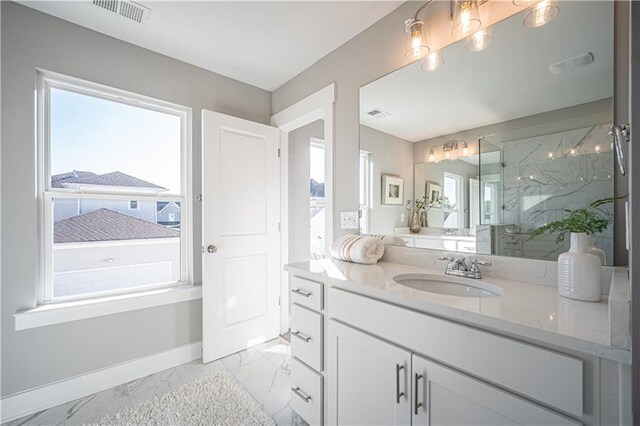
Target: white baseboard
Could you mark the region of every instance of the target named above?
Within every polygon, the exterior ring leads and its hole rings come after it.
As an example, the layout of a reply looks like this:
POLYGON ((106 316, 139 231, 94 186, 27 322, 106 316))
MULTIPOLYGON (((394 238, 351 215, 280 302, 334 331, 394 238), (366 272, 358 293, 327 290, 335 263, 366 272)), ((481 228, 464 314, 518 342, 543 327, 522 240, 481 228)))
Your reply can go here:
POLYGON ((0 418, 3 423, 98 392, 117 386, 202 357, 202 341, 182 346, 160 353, 129 361, 110 367, 98 370, 6 397, 0 400, 0 418))

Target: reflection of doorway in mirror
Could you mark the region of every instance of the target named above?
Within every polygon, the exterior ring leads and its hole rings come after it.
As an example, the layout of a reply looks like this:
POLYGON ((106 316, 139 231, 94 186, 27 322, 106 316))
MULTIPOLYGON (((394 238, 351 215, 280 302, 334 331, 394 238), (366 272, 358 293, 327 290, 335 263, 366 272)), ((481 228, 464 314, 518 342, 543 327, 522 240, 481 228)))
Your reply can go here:
POLYGON ((445 172, 444 175, 443 201, 444 211, 444 228, 464 228, 464 218, 462 210, 464 197, 463 194, 463 179, 461 176, 445 172))

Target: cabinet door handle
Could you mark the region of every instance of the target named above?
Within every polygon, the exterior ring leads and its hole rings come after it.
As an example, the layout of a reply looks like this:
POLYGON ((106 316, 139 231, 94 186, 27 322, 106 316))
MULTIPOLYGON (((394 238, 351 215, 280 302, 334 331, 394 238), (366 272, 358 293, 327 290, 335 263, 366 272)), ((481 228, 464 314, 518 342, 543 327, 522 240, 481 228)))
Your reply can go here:
POLYGON ((306 291, 296 288, 294 289, 292 289, 291 292, 295 293, 304 297, 309 297, 313 294, 310 292, 306 291))
POLYGON ((311 396, 307 395, 306 395, 301 391, 299 387, 295 387, 290 389, 299 397, 307 403, 311 400, 311 396))
POLYGON ((400 402, 400 398, 404 396, 405 394, 406 393, 400 391, 400 371, 405 368, 403 367, 405 366, 396 363, 396 403, 399 404, 400 402))
POLYGON ((414 373, 414 379, 415 387, 414 385, 415 390, 414 395, 414 415, 418 415, 418 409, 423 406, 422 402, 419 402, 419 382, 423 377, 422 375, 418 373, 414 373))
POLYGON ((311 340, 311 337, 303 334, 298 331, 295 331, 290 334, 307 343, 311 340))

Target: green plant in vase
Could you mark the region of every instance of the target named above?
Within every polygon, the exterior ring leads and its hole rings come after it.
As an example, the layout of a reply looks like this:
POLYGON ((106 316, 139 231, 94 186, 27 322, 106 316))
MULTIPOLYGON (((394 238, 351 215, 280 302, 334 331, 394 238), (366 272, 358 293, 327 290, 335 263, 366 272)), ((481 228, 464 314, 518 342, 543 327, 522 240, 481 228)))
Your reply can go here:
POLYGON ((536 229, 531 235, 530 239, 543 234, 557 234, 555 242, 560 243, 564 241, 567 233, 571 234, 571 242, 569 251, 558 255, 558 291, 561 296, 582 301, 599 302, 602 298, 602 265, 606 265, 606 255, 604 251, 593 246, 593 235, 603 232, 610 224, 611 215, 600 207, 628 196, 611 197, 594 201, 587 207, 574 210, 564 210, 568 213, 564 219, 546 224, 536 229))

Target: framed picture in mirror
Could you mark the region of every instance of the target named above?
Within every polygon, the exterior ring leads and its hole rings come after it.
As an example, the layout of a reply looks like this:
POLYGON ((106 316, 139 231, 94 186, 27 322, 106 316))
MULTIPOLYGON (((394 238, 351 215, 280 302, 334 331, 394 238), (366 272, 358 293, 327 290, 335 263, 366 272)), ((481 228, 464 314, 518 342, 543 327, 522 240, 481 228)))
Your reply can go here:
MULTIPOLYGON (((442 195, 442 187, 435 183, 427 182, 426 186, 426 190, 425 194, 427 194, 429 200, 439 200, 442 195)), ((443 203, 436 201, 433 206, 435 208, 441 208, 443 203)))
POLYGON ((382 205, 402 205, 404 198, 404 179, 397 176, 389 175, 382 175, 382 205))

